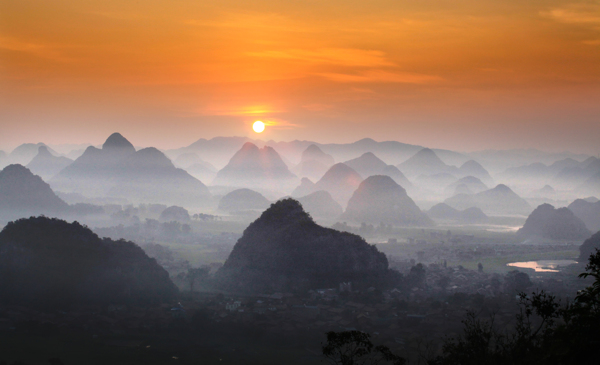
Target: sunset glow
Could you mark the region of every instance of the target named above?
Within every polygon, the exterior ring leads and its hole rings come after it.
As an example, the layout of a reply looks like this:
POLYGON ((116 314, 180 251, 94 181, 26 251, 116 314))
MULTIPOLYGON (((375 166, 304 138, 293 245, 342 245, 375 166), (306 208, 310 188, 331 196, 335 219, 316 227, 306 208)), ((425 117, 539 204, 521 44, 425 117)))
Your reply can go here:
POLYGON ((112 0, 100 3, 69 0, 54 2, 28 0, 0 2, 0 119, 4 123, 0 146, 13 147, 19 142, 65 142, 76 128, 82 141, 99 141, 117 128, 125 133, 136 131, 138 144, 168 147, 216 136, 244 134, 247 115, 259 115, 283 121, 298 128, 275 129, 271 138, 282 140, 327 138, 346 143, 367 136, 379 140, 394 139, 409 143, 465 150, 496 147, 562 149, 596 153, 600 127, 600 4, 596 1, 453 1, 331 1, 311 4, 271 1, 170 2, 161 0, 145 3, 112 0))

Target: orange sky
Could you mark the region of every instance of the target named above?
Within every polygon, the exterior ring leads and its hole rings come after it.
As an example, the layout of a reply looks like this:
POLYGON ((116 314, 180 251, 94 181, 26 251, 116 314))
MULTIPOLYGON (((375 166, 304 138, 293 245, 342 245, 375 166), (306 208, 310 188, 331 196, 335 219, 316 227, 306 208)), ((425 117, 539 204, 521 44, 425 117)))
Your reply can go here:
POLYGON ((113 131, 120 131, 138 146, 176 147, 220 135, 252 135, 251 122, 260 118, 272 124, 260 138, 281 140, 308 139, 324 142, 346 142, 368 137, 465 151, 488 148, 534 147, 549 150, 568 150, 598 154, 600 145, 600 1, 487 1, 475 0, 413 1, 391 0, 249 1, 147 0, 59 1, 0 0, 0 149, 9 149, 23 142, 72 143, 100 143, 113 131))

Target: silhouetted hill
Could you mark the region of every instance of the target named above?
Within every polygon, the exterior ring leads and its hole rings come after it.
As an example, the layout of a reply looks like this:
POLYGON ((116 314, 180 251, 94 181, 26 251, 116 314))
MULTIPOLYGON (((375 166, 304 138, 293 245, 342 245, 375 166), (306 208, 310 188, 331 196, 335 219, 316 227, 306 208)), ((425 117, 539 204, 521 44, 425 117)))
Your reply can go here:
POLYGON ((24 166, 30 163, 33 159, 38 153, 40 147, 44 146, 48 148, 49 152, 55 156, 58 156, 58 153, 47 146, 43 143, 36 143, 38 144, 30 143, 26 143, 20 145, 12 151, 8 157, 8 162, 11 164, 19 164, 24 166))
POLYGON ((182 169, 176 168, 170 160, 161 152, 155 148, 145 148, 136 152, 132 144, 119 134, 115 133, 108 138, 100 150, 94 147, 88 147, 82 156, 69 165, 50 181, 51 185, 57 190, 64 192, 74 192, 90 197, 118 197, 146 203, 167 203, 179 205, 201 205, 211 196, 205 185, 182 169))
POLYGON ((37 154, 26 167, 33 173, 47 180, 54 176, 73 162, 73 160, 62 156, 58 157, 51 154, 46 146, 40 146, 37 154))
POLYGON ((370 152, 367 152, 357 158, 344 162, 344 164, 350 167, 360 174, 363 179, 375 175, 385 175, 389 176, 400 185, 406 189, 413 188, 412 184, 396 166, 388 165, 374 154, 370 152))
POLYGON ((40 177, 33 174, 25 167, 21 165, 9 165, 0 172, 0 216, 8 219, 12 219, 34 215, 44 214, 49 215, 63 214, 69 210, 69 206, 56 195, 48 184, 43 181, 40 177))
POLYGON ((493 184, 493 180, 491 176, 487 170, 480 164, 474 160, 469 160, 459 167, 457 174, 464 177, 471 176, 478 178, 479 180, 488 184, 493 184))
POLYGON ((549 239, 566 240, 575 240, 584 239, 590 236, 591 232, 586 227, 583 221, 576 216, 567 208, 563 208, 555 209, 551 204, 543 204, 539 206, 530 214, 522 228, 518 230, 517 234, 524 237, 536 236, 549 239))
POLYGON ((396 166, 404 173, 409 176, 432 175, 445 172, 450 172, 453 170, 451 166, 446 165, 436 154, 434 151, 428 148, 423 148, 413 156, 404 162, 396 166))
POLYGON ((337 163, 331 167, 319 181, 314 185, 314 191, 324 190, 330 193, 331 195, 340 205, 345 206, 348 201, 361 182, 363 181, 362 177, 353 169, 342 163, 337 163))
POLYGON ((305 162, 313 160, 321 163, 328 168, 332 166, 335 162, 334 158, 330 155, 325 153, 315 144, 310 144, 303 152, 301 158, 301 162, 305 162))
POLYGON ((507 185, 500 184, 494 188, 476 194, 470 195, 460 194, 452 197, 445 200, 445 203, 457 209, 462 210, 472 207, 477 207, 487 214, 506 215, 528 215, 532 210, 529 204, 510 189, 507 185))
POLYGON ((305 196, 313 192, 314 192, 314 186, 315 184, 309 179, 305 177, 303 177, 299 186, 297 186, 291 194, 292 197, 296 197, 297 198, 303 196, 305 196))
POLYGON ((247 142, 242 147, 231 159, 227 165, 218 172, 213 184, 216 185, 239 186, 267 188, 277 189, 282 185, 288 185, 296 181, 296 176, 289 171, 287 166, 276 151, 272 148, 267 146, 260 148, 251 143, 247 142))
POLYGON ((580 262, 588 262, 590 255, 595 253, 596 249, 600 250, 600 232, 597 232, 590 237, 591 238, 586 239, 580 247, 580 254, 578 260, 580 262))
POLYGON ((346 209, 341 219, 362 223, 372 223, 376 224, 381 223, 402 226, 429 226, 434 224, 418 207, 411 198, 407 195, 406 190, 395 182, 389 176, 379 175, 369 177, 362 182, 349 201, 346 209))
POLYGON ((76 222, 70 223, 61 220, 42 217, 33 217, 9 223, 0 233, 0 300, 6 303, 63 309, 76 304, 105 304, 114 303, 149 304, 173 299, 178 291, 169 278, 168 274, 155 260, 148 257, 140 247, 131 242, 101 239, 90 230, 76 222))
POLYGON ((182 222, 189 222, 191 221, 189 213, 186 209, 178 206, 172 206, 163 210, 160 215, 159 219, 164 222, 169 222, 173 221, 182 222))
POLYGON ((553 197, 556 195, 556 191, 553 187, 549 185, 546 185, 540 189, 532 191, 531 196, 536 197, 544 197, 548 198, 553 197))
POLYGON ((370 282, 375 283, 388 273, 388 261, 384 254, 378 251, 374 245, 370 245, 362 238, 356 235, 322 227, 316 224, 297 201, 290 199, 284 199, 273 204, 255 221, 246 229, 221 269, 217 273, 216 278, 223 288, 229 291, 259 292, 304 291, 313 288, 336 287, 342 282, 370 282))
POLYGON ((233 155, 247 142, 252 142, 257 143, 253 140, 246 137, 216 137, 209 140, 202 138, 188 146, 175 150, 168 150, 166 154, 176 160, 178 156, 189 153, 193 153, 199 155, 203 160, 212 164, 218 168, 225 166, 233 155))
POLYGON ((365 179, 370 176, 375 175, 381 175, 383 171, 387 166, 387 164, 372 153, 368 152, 357 158, 350 160, 344 162, 344 164, 352 168, 358 173, 365 179))
POLYGON ((343 210, 339 203, 337 203, 327 191, 320 190, 297 199, 299 200, 305 211, 309 213, 313 217, 318 218, 322 218, 330 220, 336 219, 343 214, 343 210))
POLYGON ((435 219, 446 220, 454 220, 458 219, 460 211, 444 203, 438 203, 429 209, 426 214, 431 218, 435 219))
POLYGON ((457 221, 461 223, 481 223, 487 221, 488 217, 479 208, 473 207, 468 208, 462 211, 455 209, 444 203, 440 203, 435 205, 427 212, 427 216, 431 218, 442 220, 446 220, 457 221))
POLYGON ((571 203, 568 207, 574 214, 584 222, 586 226, 590 231, 595 232, 600 230, 600 201, 594 202, 590 202, 586 200, 582 199, 577 199, 571 203))
POLYGON ((255 191, 245 188, 235 190, 227 194, 220 199, 218 209, 224 211, 231 213, 252 210, 264 210, 269 206, 270 202, 261 194, 255 191))
POLYGON ((445 188, 446 193, 454 193, 459 185, 465 185, 471 193, 478 193, 489 189, 479 178, 472 176, 466 176, 452 183, 445 188))

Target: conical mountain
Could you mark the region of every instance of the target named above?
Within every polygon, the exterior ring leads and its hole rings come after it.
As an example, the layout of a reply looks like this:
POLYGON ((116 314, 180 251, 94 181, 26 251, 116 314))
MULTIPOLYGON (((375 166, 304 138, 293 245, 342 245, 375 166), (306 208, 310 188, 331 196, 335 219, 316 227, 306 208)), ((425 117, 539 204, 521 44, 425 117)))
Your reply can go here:
POLYGON ((30 143, 26 143, 20 145, 12 151, 8 157, 8 162, 11 164, 20 164, 24 166, 30 163, 33 159, 39 152, 39 148, 43 146, 47 147, 51 154, 58 155, 58 153, 47 146, 43 143, 36 143, 38 144, 30 143))
POLYGON ((464 210, 459 213, 459 221, 463 223, 481 223, 485 222, 490 218, 479 208, 475 207, 471 207, 464 210))
POLYGON ((462 223, 480 223, 485 222, 488 218, 479 208, 473 207, 460 211, 444 203, 440 203, 433 206, 428 212, 427 210, 427 215, 431 218, 442 220, 458 221, 462 223))
POLYGON ((341 218, 351 221, 378 224, 378 223, 391 224, 401 226, 428 226, 433 225, 431 219, 424 214, 407 194, 405 189, 392 180, 389 176, 379 175, 369 177, 361 183, 350 199, 346 211, 341 218))
POLYGON ((571 203, 568 207, 574 214, 584 222, 586 226, 590 231, 595 232, 600 230, 600 201, 592 202, 582 199, 577 199, 571 203))
POLYGON ((65 157, 52 155, 46 146, 39 146, 38 153, 26 167, 34 174, 38 175, 44 179, 50 179, 73 162, 73 160, 65 157))
POLYGON ((435 153, 434 151, 428 148, 423 148, 413 156, 404 162, 396 166, 408 176, 415 177, 421 175, 431 175, 446 172, 450 169, 450 166, 446 165, 435 153))
POLYGON ((535 209, 528 217, 524 225, 516 234, 525 237, 530 237, 535 236, 549 239, 564 240, 582 240, 589 237, 591 233, 586 227, 584 222, 580 219, 571 211, 567 208, 563 208, 555 209, 551 204, 542 204, 535 209))
POLYGON ((388 274, 388 261, 384 254, 378 251, 376 247, 365 242, 360 236, 318 226, 303 209, 300 203, 292 199, 285 199, 272 204, 257 220, 250 224, 236 244, 223 266, 216 274, 216 280, 225 290, 259 293, 282 291, 293 291, 306 292, 306 290, 322 287, 336 287, 340 282, 367 283, 374 283, 388 274))
POLYGON ((267 188, 277 188, 281 185, 288 185, 296 180, 296 176, 289 171, 287 166, 278 153, 272 147, 266 146, 260 149, 252 143, 246 142, 242 147, 231 159, 227 165, 218 172, 213 184, 216 185, 239 186, 267 188))
POLYGON ((587 262, 590 256, 596 252, 596 250, 600 250, 600 232, 597 232, 590 237, 591 238, 586 239, 579 249, 580 253, 578 260, 580 262, 587 262))
POLYGON ((459 194, 450 198, 446 199, 445 203, 456 209, 463 210, 472 207, 479 207, 485 214, 508 215, 528 215, 532 210, 530 205, 505 185, 499 184, 494 188, 472 195, 459 194))
POLYGON ((183 170, 176 168, 164 154, 155 148, 147 148, 136 151, 132 144, 119 134, 115 133, 108 138, 101 149, 89 146, 82 156, 64 169, 50 181, 54 188, 63 192, 75 192, 90 197, 118 197, 146 203, 166 203, 172 205, 202 205, 210 195, 206 186, 183 170))
POLYGON ((43 181, 40 177, 33 174, 25 167, 21 165, 9 165, 0 172, 0 215, 5 218, 11 219, 43 214, 50 215, 60 214, 68 211, 69 206, 54 193, 48 184, 43 181))
POLYGON ((291 170, 299 177, 307 177, 316 180, 320 179, 329 168, 334 164, 334 160, 332 156, 323 152, 319 147, 314 144, 310 144, 302 153, 300 163, 291 170))
POLYGON ((444 191, 448 194, 451 194, 456 191, 456 190, 459 185, 465 185, 471 193, 478 193, 489 189, 479 178, 472 176, 466 176, 454 182, 446 187, 444 191))
POLYGON ((319 181, 314 185, 314 191, 323 190, 329 192, 334 199, 343 206, 345 206, 347 202, 363 180, 361 176, 354 170, 348 166, 342 163, 337 163, 331 167, 319 181))
POLYGON ((292 197, 296 197, 296 198, 300 197, 305 196, 313 192, 314 192, 314 188, 315 184, 309 179, 305 177, 303 177, 299 186, 297 186, 291 194, 292 197))
POLYGON ((487 170, 480 164, 474 160, 469 160, 459 167, 458 172, 459 176, 463 176, 464 177, 468 176, 472 176, 477 178, 486 184, 493 184, 493 180, 491 176, 487 170))
POLYGON ((334 158, 330 155, 322 151, 319 147, 314 144, 311 144, 304 150, 301 156, 301 162, 305 162, 313 160, 321 163, 329 168, 335 163, 334 158))
POLYGON ((557 193, 555 189, 552 186, 548 185, 544 185, 542 188, 531 191, 529 195, 529 197, 537 198, 542 199, 550 199, 555 198, 557 193))
POLYGON ((329 220, 334 220, 343 214, 343 210, 340 204, 336 202, 328 192, 321 190, 307 195, 300 198, 298 200, 306 211, 314 218, 321 218, 329 220))
POLYGON ((458 219, 460 212, 459 210, 455 209, 444 203, 439 203, 431 207, 427 212, 427 214, 430 218, 444 220, 454 220, 458 219))
POLYGON ((108 152, 116 152, 121 154, 125 154, 132 153, 136 152, 135 147, 125 138, 119 133, 114 133, 109 136, 103 145, 101 150, 108 152))
POLYGON ((344 164, 350 167, 360 174, 364 178, 374 175, 380 175, 387 166, 387 164, 372 153, 368 152, 357 158, 344 162, 344 164))
POLYGON ((259 210, 261 211, 269 207, 270 203, 262 194, 247 188, 243 188, 232 191, 221 198, 217 209, 231 213, 253 210, 259 210))

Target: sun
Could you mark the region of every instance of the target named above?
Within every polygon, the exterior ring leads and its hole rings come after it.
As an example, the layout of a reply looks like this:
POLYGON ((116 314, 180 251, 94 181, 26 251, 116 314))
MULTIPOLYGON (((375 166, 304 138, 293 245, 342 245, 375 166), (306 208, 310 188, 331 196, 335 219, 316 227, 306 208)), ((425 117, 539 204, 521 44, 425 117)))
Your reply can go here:
POLYGON ((255 121, 252 126, 253 130, 257 133, 261 133, 263 132, 265 128, 265 124, 261 121, 255 121))

